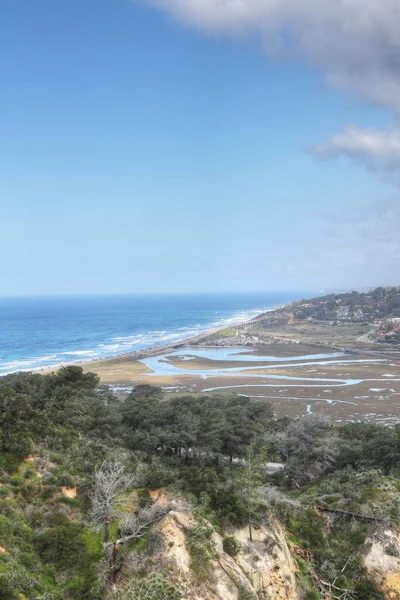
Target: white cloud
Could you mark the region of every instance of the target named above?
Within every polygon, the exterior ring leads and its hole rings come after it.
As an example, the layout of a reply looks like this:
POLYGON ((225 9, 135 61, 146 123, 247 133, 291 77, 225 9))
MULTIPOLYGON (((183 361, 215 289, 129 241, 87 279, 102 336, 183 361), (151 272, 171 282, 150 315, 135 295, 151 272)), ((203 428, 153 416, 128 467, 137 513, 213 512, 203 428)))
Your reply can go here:
MULTIPOLYGON (((302 61, 319 70, 329 87, 355 94, 368 103, 392 110, 396 115, 400 114, 400 0, 140 0, 165 11, 180 21, 212 35, 226 35, 240 39, 256 38, 272 59, 302 61)), ((370 206, 362 206, 344 213, 326 216, 328 227, 324 237, 315 248, 300 247, 295 260, 291 256, 276 263, 276 268, 303 285, 309 273, 319 272, 319 281, 327 283, 333 280, 346 286, 380 283, 395 283, 400 271, 400 201, 396 198, 370 206)), ((345 156, 400 183, 400 126, 384 131, 349 125, 325 143, 311 147, 310 152, 318 158, 325 159, 345 156)))
POLYGON ((400 111, 400 0, 141 0, 146 3, 162 8, 185 22, 208 32, 240 36, 255 35, 260 38, 267 52, 273 55, 296 59, 303 58, 322 71, 329 85, 356 93, 373 103, 400 111))
MULTIPOLYGON (((400 115, 400 0, 141 0, 146 3, 165 10, 181 21, 211 34, 258 38, 268 54, 275 59, 303 60, 321 72, 327 84, 334 88, 354 93, 370 103, 390 109, 400 115)), ((318 158, 327 158, 345 155, 371 169, 389 175, 396 183, 400 183, 400 128, 382 131, 354 126, 348 126, 325 143, 311 148, 310 152, 318 158)))
POLYGON ((370 128, 362 128, 355 126, 347 126, 339 133, 335 135, 326 143, 314 146, 310 148, 310 153, 319 158, 325 159, 346 156, 359 162, 371 169, 396 176, 400 169, 400 128, 395 128, 385 131, 381 131, 370 128))

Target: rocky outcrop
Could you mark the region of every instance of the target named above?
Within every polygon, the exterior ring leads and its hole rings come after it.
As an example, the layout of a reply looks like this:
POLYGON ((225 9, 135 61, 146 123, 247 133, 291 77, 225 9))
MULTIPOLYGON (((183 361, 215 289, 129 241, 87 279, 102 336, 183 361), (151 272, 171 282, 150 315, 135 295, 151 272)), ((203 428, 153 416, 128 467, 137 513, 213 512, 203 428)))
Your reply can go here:
POLYGON ((364 565, 382 588, 385 593, 386 597, 392 600, 400 600, 400 531, 389 528, 382 528, 367 539, 366 543, 368 551, 364 558, 364 565))
POLYGON ((287 544, 283 528, 277 520, 272 520, 269 526, 253 530, 252 543, 249 539, 247 528, 234 531, 233 535, 241 542, 242 548, 239 554, 234 558, 256 591, 257 597, 263 600, 282 599, 290 600, 297 598, 295 574, 296 570, 296 564, 287 544))
POLYGON ((175 577, 183 591, 183 600, 241 600, 242 598, 264 600, 294 600, 298 598, 296 588, 296 564, 291 554, 281 525, 274 519, 268 527, 261 527, 253 531, 253 541, 249 539, 248 528, 226 531, 227 535, 235 537, 240 543, 240 551, 233 557, 226 553, 223 546, 223 536, 215 531, 212 536, 214 555, 211 565, 209 580, 200 584, 191 571, 191 558, 187 543, 187 533, 192 524, 192 515, 172 510, 159 526, 164 538, 165 546, 162 559, 169 571, 173 570, 175 577))

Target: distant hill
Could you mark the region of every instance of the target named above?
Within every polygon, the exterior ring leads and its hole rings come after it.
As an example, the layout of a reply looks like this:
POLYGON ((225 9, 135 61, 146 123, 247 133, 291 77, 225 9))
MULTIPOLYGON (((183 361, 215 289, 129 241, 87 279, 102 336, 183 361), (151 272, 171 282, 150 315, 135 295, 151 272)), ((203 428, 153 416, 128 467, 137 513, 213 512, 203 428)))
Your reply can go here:
POLYGON ((400 287, 391 287, 387 288, 379 287, 372 291, 364 293, 360 293, 355 291, 348 293, 330 294, 325 296, 294 302, 284 309, 293 313, 293 317, 297 319, 310 319, 334 321, 348 321, 355 322, 374 321, 378 319, 391 318, 400 318, 400 287))
POLYGON ((294 320, 327 321, 333 324, 342 323, 378 323, 379 325, 373 336, 377 342, 400 344, 400 287, 379 287, 373 290, 361 293, 355 291, 347 293, 331 294, 320 297, 293 302, 278 312, 288 315, 294 320))

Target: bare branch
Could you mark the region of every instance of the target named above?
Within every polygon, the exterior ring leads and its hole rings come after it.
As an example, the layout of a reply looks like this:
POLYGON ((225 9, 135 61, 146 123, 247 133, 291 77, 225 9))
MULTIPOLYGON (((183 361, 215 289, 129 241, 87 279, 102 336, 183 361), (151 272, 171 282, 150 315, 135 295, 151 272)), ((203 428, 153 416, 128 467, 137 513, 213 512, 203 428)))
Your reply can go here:
POLYGON ((94 522, 99 524, 104 522, 105 526, 105 541, 108 542, 108 537, 109 521, 112 515, 113 508, 115 507, 121 494, 134 484, 134 476, 126 474, 124 466, 118 462, 104 461, 100 467, 96 471, 93 492, 91 498, 92 502, 91 517, 94 522))

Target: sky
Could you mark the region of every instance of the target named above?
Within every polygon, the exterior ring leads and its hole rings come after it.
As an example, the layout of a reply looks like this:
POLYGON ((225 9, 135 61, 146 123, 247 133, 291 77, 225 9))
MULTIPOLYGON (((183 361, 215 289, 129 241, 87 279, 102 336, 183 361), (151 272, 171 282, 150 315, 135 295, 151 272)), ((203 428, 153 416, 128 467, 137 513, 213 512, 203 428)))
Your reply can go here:
POLYGON ((0 26, 0 295, 206 291, 316 290, 400 284, 400 58, 400 3, 396 0, 101 0, 2 0, 0 26))

